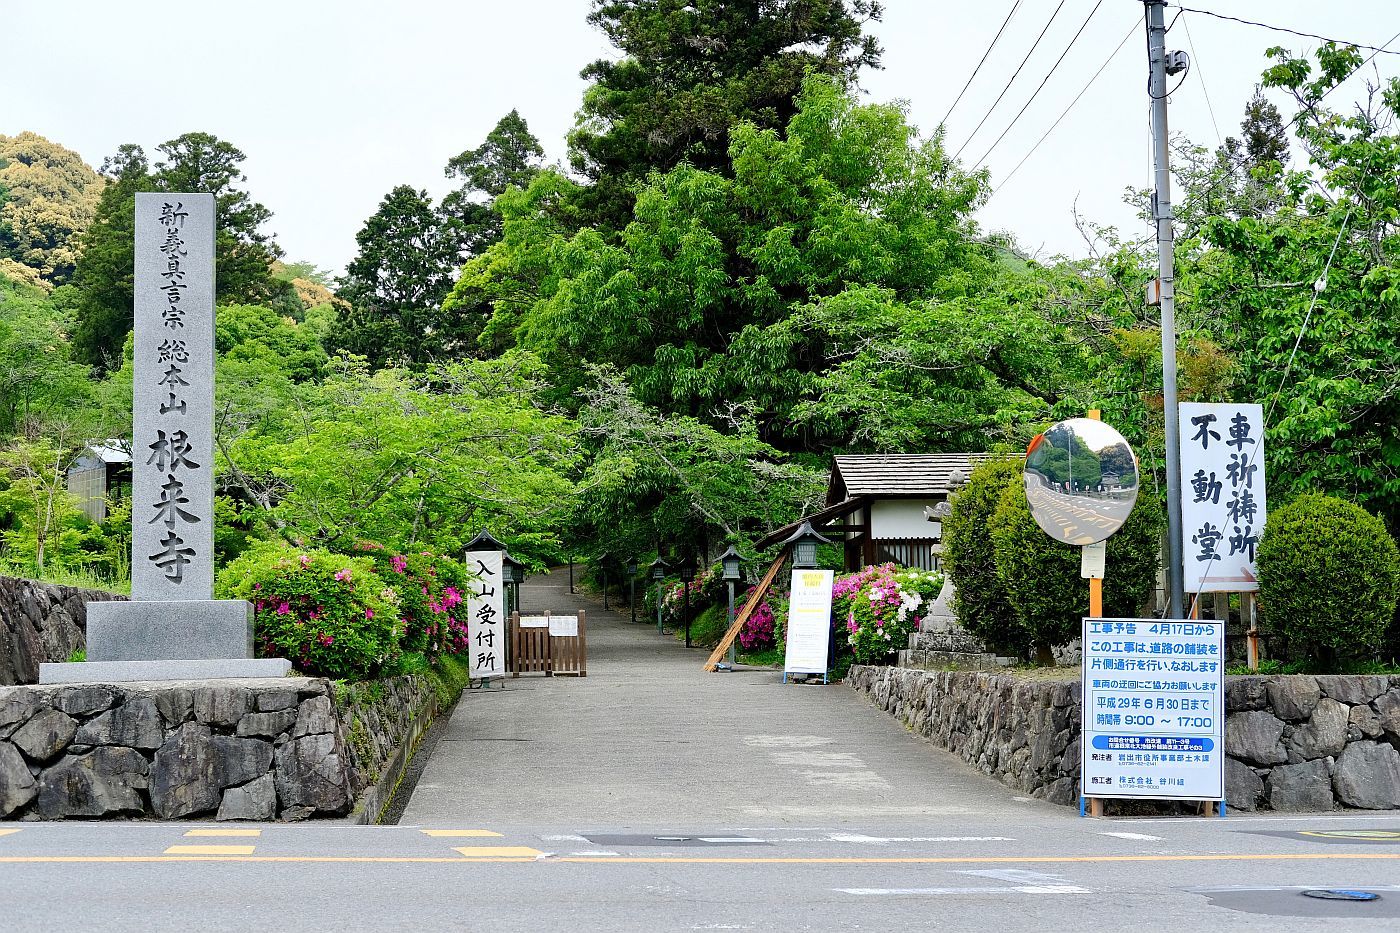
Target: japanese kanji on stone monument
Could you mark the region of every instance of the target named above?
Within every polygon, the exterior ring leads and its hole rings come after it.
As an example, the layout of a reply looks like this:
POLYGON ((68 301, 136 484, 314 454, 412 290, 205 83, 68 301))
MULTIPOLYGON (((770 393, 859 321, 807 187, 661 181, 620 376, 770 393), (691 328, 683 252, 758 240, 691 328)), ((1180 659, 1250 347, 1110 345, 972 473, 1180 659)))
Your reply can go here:
POLYGON ((132 601, 88 603, 86 663, 41 665, 40 678, 47 683, 86 680, 141 680, 284 675, 291 665, 285 659, 252 659, 253 612, 246 600, 213 600, 213 462, 215 199, 203 193, 137 193, 135 223, 132 553, 132 601))

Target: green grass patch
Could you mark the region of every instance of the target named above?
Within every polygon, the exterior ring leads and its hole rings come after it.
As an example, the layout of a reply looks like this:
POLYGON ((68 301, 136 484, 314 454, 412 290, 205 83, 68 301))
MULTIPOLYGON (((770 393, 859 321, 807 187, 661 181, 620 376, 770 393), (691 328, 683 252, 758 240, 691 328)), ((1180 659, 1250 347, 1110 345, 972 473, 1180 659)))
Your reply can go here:
POLYGON ((739 663, 749 666, 758 667, 764 667, 781 668, 785 658, 785 653, 783 647, 775 647, 748 652, 740 651, 737 657, 739 663))
MULTIPOLYGON (((726 606, 712 605, 701 611, 696 611, 696 607, 692 606, 691 641, 693 646, 712 648, 718 645, 728 627, 726 606)), ((682 641, 685 639, 685 625, 679 620, 675 625, 675 636, 682 641)))

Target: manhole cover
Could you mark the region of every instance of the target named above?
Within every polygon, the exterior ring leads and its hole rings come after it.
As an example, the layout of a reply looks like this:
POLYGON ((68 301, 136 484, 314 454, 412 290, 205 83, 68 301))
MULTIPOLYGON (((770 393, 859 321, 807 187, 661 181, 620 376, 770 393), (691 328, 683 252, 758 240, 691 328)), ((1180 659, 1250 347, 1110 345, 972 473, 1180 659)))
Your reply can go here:
POLYGON ((1357 890, 1337 889, 1309 889, 1302 892, 1302 896, 1324 900, 1353 901, 1374 901, 1379 899, 1379 895, 1373 892, 1357 890))

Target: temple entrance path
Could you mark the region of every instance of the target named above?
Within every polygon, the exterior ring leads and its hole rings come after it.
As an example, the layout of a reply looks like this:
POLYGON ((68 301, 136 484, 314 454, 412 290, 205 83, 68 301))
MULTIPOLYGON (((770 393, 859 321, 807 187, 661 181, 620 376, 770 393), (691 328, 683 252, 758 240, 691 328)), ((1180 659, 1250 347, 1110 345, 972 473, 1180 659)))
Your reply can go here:
POLYGON ((702 672, 707 652, 657 634, 655 622, 631 624, 626 611, 603 612, 600 600, 569 593, 564 569, 523 584, 522 602, 527 613, 588 611, 588 677, 525 676, 506 680, 505 689, 475 690, 464 695, 426 766, 401 819, 401 824, 482 823, 522 826, 692 828, 812 826, 876 828, 916 824, 967 827, 1021 809, 1054 823, 1071 816, 1071 810, 1028 800, 918 737, 842 685, 784 685, 778 671, 702 672))

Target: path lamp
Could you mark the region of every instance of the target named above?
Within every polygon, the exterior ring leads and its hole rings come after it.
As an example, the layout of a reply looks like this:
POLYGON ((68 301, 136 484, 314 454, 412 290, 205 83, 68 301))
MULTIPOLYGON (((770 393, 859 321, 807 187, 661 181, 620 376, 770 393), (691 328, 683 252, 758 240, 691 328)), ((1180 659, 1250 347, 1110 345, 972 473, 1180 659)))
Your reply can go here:
POLYGON ((602 584, 603 606, 604 611, 610 610, 608 598, 607 564, 610 559, 610 555, 605 551, 598 559, 598 563, 601 568, 602 574, 602 584))
POLYGON ((655 583, 656 589, 657 613, 657 622, 658 634, 664 634, 662 614, 662 585, 669 569, 668 563, 659 557, 650 564, 650 578, 655 583))
POLYGON ((679 568, 680 578, 683 584, 685 636, 685 643, 687 648, 691 648, 691 624, 689 600, 689 585, 696 578, 697 567, 694 555, 686 554, 679 568))
MULTIPOLYGON (((722 568, 722 579, 727 583, 728 597, 728 626, 732 627, 735 620, 735 604, 736 586, 742 578, 742 557, 732 545, 720 557, 722 568)), ((730 641, 727 660, 731 670, 735 664, 737 659, 736 639, 730 641)))
POLYGON ((636 580, 638 569, 638 562, 635 556, 629 558, 626 567, 629 580, 629 604, 630 622, 636 624, 635 602, 636 580))
POLYGON ((519 588, 525 577, 525 566, 507 552, 503 552, 502 561, 503 581, 511 587, 513 596, 512 609, 507 612, 520 610, 520 592, 519 588))
POLYGON ((804 521, 798 528, 783 544, 791 546, 793 569, 813 569, 817 567, 817 561, 816 557, 818 545, 832 542, 816 532, 809 521, 804 521))

